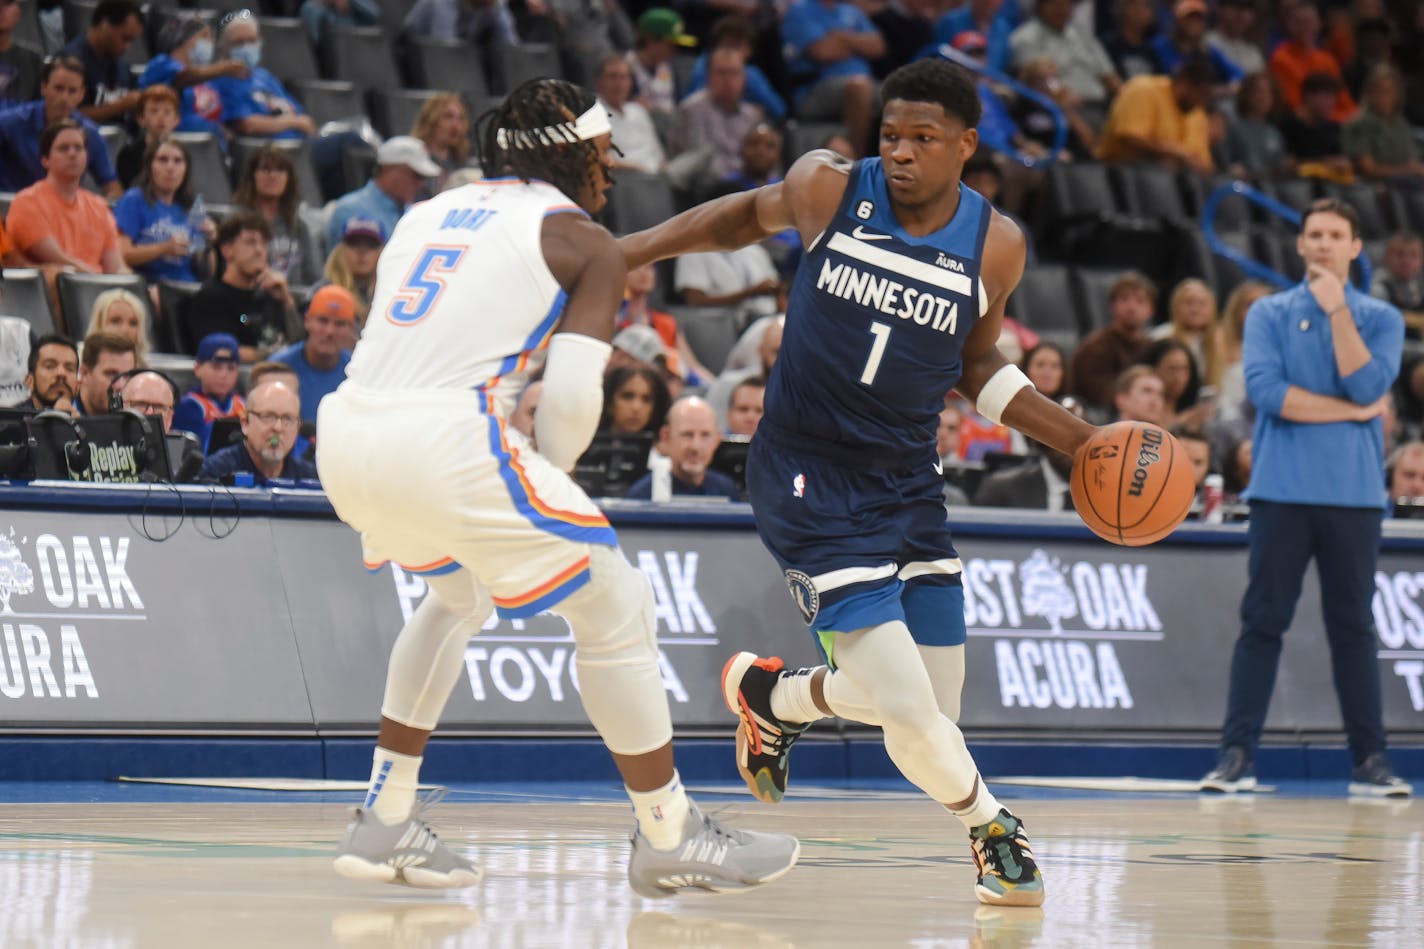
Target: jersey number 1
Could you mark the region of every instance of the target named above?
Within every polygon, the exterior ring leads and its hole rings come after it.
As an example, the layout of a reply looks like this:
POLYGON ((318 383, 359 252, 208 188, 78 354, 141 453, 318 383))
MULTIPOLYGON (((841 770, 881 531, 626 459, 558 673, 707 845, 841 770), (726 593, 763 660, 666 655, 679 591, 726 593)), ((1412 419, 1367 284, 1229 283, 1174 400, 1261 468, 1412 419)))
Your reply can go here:
POLYGON ((879 368, 892 328, 886 324, 876 322, 871 324, 870 331, 874 338, 870 353, 863 371, 860 377, 860 382, 867 386, 872 385, 879 368))
POLYGON ((405 280, 395 293, 387 312, 388 319, 397 325, 406 326, 419 322, 429 314, 437 300, 446 288, 444 277, 454 272, 466 249, 462 247, 436 246, 427 246, 421 253, 405 280))

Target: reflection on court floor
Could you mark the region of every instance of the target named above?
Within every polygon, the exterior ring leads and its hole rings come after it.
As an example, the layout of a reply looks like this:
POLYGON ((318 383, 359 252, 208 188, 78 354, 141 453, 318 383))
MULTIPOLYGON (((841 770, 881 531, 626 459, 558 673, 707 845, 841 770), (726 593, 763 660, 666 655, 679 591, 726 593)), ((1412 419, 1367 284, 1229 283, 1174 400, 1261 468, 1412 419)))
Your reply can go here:
POLYGON ((1026 797, 1010 805, 1024 816, 1046 875, 1049 896, 1043 911, 983 908, 974 901, 967 842, 957 823, 933 805, 910 794, 841 792, 767 808, 741 797, 703 797, 712 811, 733 800, 725 816, 737 824, 794 833, 803 839, 802 864, 785 879, 754 893, 644 901, 624 883, 631 814, 610 793, 539 792, 539 803, 483 802, 477 792, 457 793, 432 816, 443 836, 477 855, 487 872, 483 885, 451 895, 352 883, 330 872, 331 849, 347 812, 340 803, 296 803, 278 794, 233 802, 198 789, 185 802, 0 804, 0 947, 497 947, 747 947, 901 946, 928 949, 968 946, 1027 947, 1322 945, 1420 946, 1424 939, 1424 815, 1418 804, 1359 804, 1332 797, 1205 798, 1193 795, 1026 797))

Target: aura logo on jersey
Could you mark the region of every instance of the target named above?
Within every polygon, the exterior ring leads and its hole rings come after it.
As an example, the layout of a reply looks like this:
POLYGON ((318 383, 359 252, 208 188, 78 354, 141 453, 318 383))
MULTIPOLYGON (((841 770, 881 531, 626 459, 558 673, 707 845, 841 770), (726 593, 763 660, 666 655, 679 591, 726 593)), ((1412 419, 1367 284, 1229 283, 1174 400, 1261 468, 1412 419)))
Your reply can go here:
MULTIPOLYGON (((560 616, 546 612, 525 620, 501 620, 492 615, 478 636, 472 639, 465 652, 467 676, 472 697, 478 702, 502 700, 517 703, 539 700, 560 703, 577 698, 578 683, 572 630, 560 616)), ((689 647, 719 647, 717 626, 696 587, 700 560, 697 550, 642 550, 629 557, 648 580, 652 589, 659 650, 659 664, 664 686, 673 702, 686 703, 691 697, 675 662, 680 651, 689 647)), ((391 565, 403 614, 407 621, 427 591, 424 581, 391 565)))
POLYGON ((82 622, 107 619, 146 620, 145 606, 127 570, 130 538, 74 536, 63 538, 45 532, 34 539, 17 535, 13 529, 0 536, 0 696, 7 698, 98 698, 98 688, 79 633, 82 622))

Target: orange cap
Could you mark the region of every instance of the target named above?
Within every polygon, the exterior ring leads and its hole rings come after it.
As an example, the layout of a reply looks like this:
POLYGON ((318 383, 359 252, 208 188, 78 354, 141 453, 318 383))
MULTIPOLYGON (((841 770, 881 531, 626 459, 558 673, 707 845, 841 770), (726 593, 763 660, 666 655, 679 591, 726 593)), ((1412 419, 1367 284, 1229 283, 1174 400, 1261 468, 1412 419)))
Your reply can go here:
POLYGON ((319 288, 313 296, 307 310, 308 315, 326 315, 339 319, 355 322, 356 316, 356 302, 352 294, 344 288, 334 284, 328 284, 319 288))

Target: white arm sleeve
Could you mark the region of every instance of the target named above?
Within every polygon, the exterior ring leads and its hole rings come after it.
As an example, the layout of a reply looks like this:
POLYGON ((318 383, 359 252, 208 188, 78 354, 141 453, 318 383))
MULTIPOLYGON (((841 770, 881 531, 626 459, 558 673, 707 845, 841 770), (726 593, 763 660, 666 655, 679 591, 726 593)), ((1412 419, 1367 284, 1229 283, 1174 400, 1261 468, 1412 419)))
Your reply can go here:
POLYGON ((550 342, 543 379, 544 387, 535 415, 534 424, 538 451, 560 470, 569 471, 587 448, 596 430, 603 406, 603 373, 611 352, 609 343, 576 333, 558 333, 550 342))

